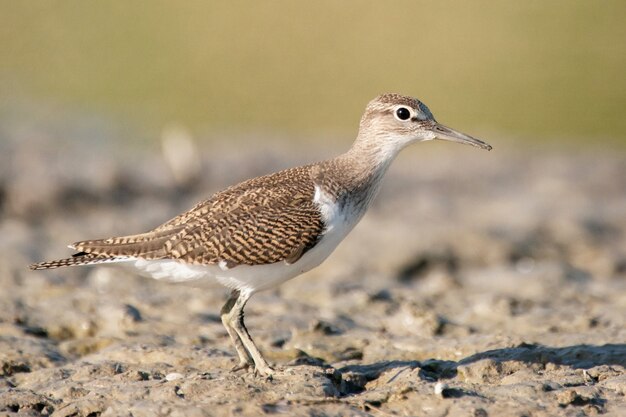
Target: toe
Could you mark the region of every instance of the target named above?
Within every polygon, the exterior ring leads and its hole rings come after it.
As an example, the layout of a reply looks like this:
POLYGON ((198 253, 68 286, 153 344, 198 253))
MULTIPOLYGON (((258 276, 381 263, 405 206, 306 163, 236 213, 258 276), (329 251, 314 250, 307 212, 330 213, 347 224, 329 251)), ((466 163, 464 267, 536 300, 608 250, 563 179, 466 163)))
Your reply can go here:
POLYGON ((268 365, 265 365, 261 366, 255 366, 255 375, 258 376, 266 378, 270 380, 271 380, 274 374, 275 374, 275 370, 269 366, 268 365))
POLYGON ((236 365, 231 368, 231 372, 234 372, 242 370, 246 370, 252 366, 252 365, 250 362, 242 360, 236 365))

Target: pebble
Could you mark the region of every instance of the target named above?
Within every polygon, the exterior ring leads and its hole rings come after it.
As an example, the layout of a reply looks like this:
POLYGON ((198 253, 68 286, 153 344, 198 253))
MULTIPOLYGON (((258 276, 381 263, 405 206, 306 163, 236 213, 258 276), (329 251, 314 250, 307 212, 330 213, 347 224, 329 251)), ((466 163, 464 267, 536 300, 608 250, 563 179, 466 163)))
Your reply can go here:
POLYGON ((180 379, 182 379, 184 376, 180 373, 173 372, 175 373, 170 373, 165 376, 165 380, 168 381, 172 381, 180 379))
POLYGON ((440 381, 436 383, 434 388, 434 392, 436 395, 443 396, 444 389, 445 390, 449 388, 448 384, 447 384, 440 381))

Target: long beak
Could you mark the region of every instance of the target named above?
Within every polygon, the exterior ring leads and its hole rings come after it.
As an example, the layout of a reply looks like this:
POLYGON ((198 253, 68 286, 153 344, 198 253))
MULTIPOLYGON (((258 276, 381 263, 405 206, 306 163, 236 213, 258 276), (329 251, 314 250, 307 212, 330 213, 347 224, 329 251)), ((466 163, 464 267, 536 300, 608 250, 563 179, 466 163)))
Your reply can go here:
POLYGON ((443 140, 465 144, 473 146, 490 151, 492 148, 492 146, 478 139, 455 130, 435 122, 430 129, 436 136, 435 139, 443 140))

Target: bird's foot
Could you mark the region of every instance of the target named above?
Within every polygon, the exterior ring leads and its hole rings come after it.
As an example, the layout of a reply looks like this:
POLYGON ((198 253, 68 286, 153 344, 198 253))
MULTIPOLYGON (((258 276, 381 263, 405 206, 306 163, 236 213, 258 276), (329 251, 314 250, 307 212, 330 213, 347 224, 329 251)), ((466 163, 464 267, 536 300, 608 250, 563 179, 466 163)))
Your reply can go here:
POLYGON ((232 367, 230 371, 233 372, 237 372, 237 371, 253 369, 254 376, 257 377, 265 378, 268 380, 272 380, 276 372, 273 368, 266 364, 262 364, 258 366, 251 361, 241 360, 238 364, 232 367))
POLYGON ((231 368, 231 372, 236 372, 242 370, 246 370, 253 366, 253 365, 254 364, 247 360, 240 360, 240 362, 236 365, 231 368))
POLYGON ((271 381, 276 372, 273 368, 266 364, 262 364, 260 365, 255 365, 254 371, 254 375, 258 377, 266 378, 266 379, 271 381))

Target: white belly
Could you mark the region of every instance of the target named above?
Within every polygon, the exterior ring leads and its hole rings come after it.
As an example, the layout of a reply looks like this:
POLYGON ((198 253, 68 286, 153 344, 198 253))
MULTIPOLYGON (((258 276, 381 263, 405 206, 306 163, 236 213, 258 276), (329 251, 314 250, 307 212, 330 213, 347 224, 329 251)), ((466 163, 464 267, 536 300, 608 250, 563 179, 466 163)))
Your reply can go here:
POLYGON ((323 238, 316 246, 304 254, 297 262, 290 264, 281 261, 277 263, 260 265, 239 265, 229 269, 224 268, 217 264, 205 265, 189 264, 174 260, 136 260, 133 266, 155 279, 173 282, 180 282, 209 279, 214 280, 227 287, 253 293, 262 290, 274 287, 307 271, 317 266, 326 259, 335 248, 340 240, 323 238))

